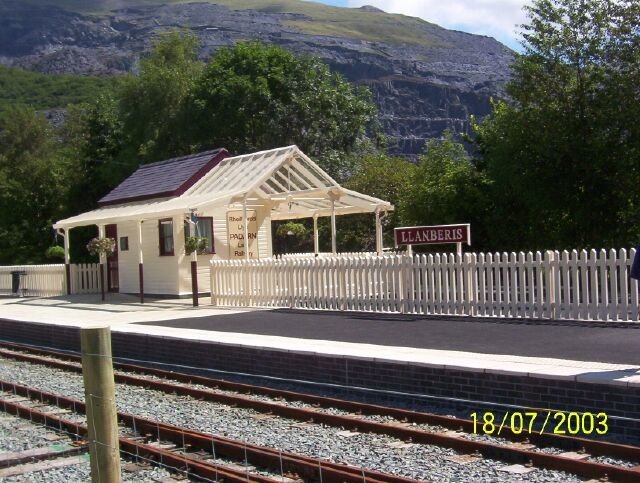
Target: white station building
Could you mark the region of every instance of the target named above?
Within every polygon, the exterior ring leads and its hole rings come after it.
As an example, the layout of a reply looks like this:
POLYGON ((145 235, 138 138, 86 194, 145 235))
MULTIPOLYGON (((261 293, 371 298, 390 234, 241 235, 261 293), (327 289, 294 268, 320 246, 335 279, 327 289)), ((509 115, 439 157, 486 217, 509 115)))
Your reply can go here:
POLYGON ((271 221, 310 218, 314 219, 314 245, 316 254, 319 248, 317 222, 318 217, 332 217, 332 252, 336 251, 335 216, 362 213, 374 213, 376 217, 376 242, 378 252, 382 250, 381 214, 394 209, 389 202, 343 188, 295 145, 281 148, 232 157, 223 149, 196 154, 143 165, 101 200, 97 209, 58 222, 53 225, 65 237, 65 263, 70 266, 69 241, 74 227, 97 225, 100 237, 111 237, 117 241, 117 251, 107 262, 107 283, 110 291, 141 294, 183 296, 191 293, 190 256, 185 254, 185 236, 191 233, 190 226, 196 226, 198 235, 208 238, 207 251, 197 256, 199 287, 208 287, 210 260, 215 259, 249 259, 273 257, 271 221))

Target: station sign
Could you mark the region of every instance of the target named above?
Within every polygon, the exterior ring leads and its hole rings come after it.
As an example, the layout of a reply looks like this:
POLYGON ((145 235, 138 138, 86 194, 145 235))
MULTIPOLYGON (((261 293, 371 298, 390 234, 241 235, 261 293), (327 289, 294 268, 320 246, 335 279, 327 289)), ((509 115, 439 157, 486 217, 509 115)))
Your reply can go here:
POLYGON ((227 212, 228 242, 229 250, 229 259, 245 259, 245 250, 248 250, 248 258, 253 259, 259 258, 258 247, 258 232, 257 215, 255 210, 247 210, 247 220, 248 224, 247 229, 248 241, 245 240, 244 226, 245 222, 242 211, 231 211, 227 212))
POLYGON ((445 225, 429 226, 407 227, 395 228, 394 233, 395 243, 396 247, 402 245, 448 244, 453 243, 459 244, 464 243, 471 244, 470 224, 461 224, 457 225, 445 225))

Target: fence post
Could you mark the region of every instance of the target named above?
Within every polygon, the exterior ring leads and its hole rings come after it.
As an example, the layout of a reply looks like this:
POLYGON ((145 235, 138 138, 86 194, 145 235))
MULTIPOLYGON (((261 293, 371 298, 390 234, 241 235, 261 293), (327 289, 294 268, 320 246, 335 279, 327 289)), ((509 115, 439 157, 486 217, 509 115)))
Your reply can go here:
POLYGON ((338 260, 338 268, 337 273, 338 277, 337 284, 338 282, 339 305, 340 310, 343 311, 346 309, 346 278, 345 257, 340 257, 338 260))
POLYGON ((475 312, 474 299, 474 279, 475 263, 473 263, 472 257, 470 253, 464 254, 466 260, 465 266, 467 270, 467 293, 468 301, 469 305, 468 316, 474 316, 475 312))
POLYGON ((545 265, 546 287, 546 303, 549 316, 550 319, 554 319, 557 317, 556 294, 557 272, 555 261, 555 256, 553 251, 549 250, 545 252, 545 257, 544 261, 545 265))
POLYGON ((283 260, 285 265, 285 269, 287 274, 287 288, 289 304, 289 308, 294 308, 294 291, 293 287, 294 281, 294 274, 293 270, 294 268, 293 259, 288 260, 283 260))
POLYGON ((412 275, 413 258, 414 258, 413 254, 403 256, 403 267, 404 289, 404 293, 402 294, 404 309, 404 313, 408 313, 412 312, 412 306, 415 299, 415 292, 414 281, 412 275))
POLYGON ((211 305, 217 305, 217 301, 215 293, 216 285, 215 286, 214 269, 214 262, 212 259, 209 263, 210 271, 209 275, 210 287, 211 301, 211 305))
POLYGON ((86 411, 89 434, 91 475, 93 483, 119 483, 121 479, 118 424, 115 400, 115 388, 111 352, 111 334, 109 326, 82 328, 80 332, 81 342, 82 368, 85 391, 86 411))

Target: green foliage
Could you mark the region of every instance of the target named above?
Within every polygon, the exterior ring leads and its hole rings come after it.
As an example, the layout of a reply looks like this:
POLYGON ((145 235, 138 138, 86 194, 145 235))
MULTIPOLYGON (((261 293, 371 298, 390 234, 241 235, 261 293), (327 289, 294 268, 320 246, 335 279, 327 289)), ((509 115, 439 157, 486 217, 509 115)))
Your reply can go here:
POLYGON ((185 236, 185 252, 188 256, 195 252, 202 252, 206 251, 208 244, 208 238, 204 237, 192 236, 185 236))
POLYGON ((59 191, 64 189, 67 183, 64 178, 65 164, 58 157, 56 142, 46 119, 30 108, 22 106, 10 106, 0 113, 0 263, 23 263, 41 260, 52 239, 51 225, 60 207, 59 191))
POLYGON ((192 34, 172 31, 155 41, 153 51, 140 63, 140 75, 127 77, 116 91, 100 95, 94 103, 71 111, 70 122, 74 147, 83 164, 80 168, 82 193, 91 193, 89 199, 95 201, 100 195, 91 191, 91 186, 98 186, 102 195, 131 173, 139 164, 204 150, 213 147, 225 147, 236 154, 295 144, 321 161, 330 174, 343 175, 342 153, 356 146, 374 117, 375 109, 365 89, 356 89, 315 58, 298 59, 285 50, 256 43, 246 43, 218 51, 207 65, 197 60, 198 42, 192 34))
POLYGON ((116 95, 110 91, 97 96, 93 103, 73 106, 67 110, 66 122, 62 128, 61 136, 64 143, 67 158, 73 161, 73 168, 68 173, 71 184, 68 194, 68 205, 75 207, 72 214, 84 210, 94 208, 98 199, 118 184, 138 166, 139 160, 135 157, 127 158, 124 154, 126 143, 124 123, 121 118, 120 106, 116 95))
POLYGON ((455 141, 452 133, 447 131, 441 140, 435 139, 427 141, 424 154, 420 156, 417 169, 415 169, 400 203, 400 209, 403 225, 409 226, 471 223, 474 237, 473 244, 477 247, 486 246, 486 236, 484 232, 483 225, 488 203, 485 192, 488 184, 487 180, 472 163, 463 145, 455 141))
POLYGON ((188 256, 196 252, 201 252, 207 249, 208 240, 206 237, 190 236, 185 236, 185 252, 188 256))
POLYGON ((307 228, 303 224, 290 221, 281 225, 277 228, 276 233, 278 237, 284 237, 288 236, 303 237, 307 234, 307 228))
POLYGON ((197 37, 191 33, 174 31, 164 34, 154 41, 152 52, 140 62, 140 75, 128 77, 118 95, 123 131, 127 145, 125 151, 126 155, 144 161, 158 160, 190 152, 191 148, 187 141, 187 135, 194 127, 187 111, 186 102, 203 68, 203 64, 197 59, 199 44, 197 37))
POLYGON ((112 87, 116 80, 108 77, 97 77, 73 75, 50 75, 13 68, 0 65, 0 112, 9 106, 19 104, 25 104, 39 110, 66 106, 70 104, 93 100, 98 93, 112 87))
POLYGON ((294 253, 299 253, 313 251, 313 230, 308 227, 311 225, 310 220, 305 220, 301 222, 288 221, 284 222, 274 221, 274 231, 275 235, 273 239, 273 249, 275 254, 294 253))
MULTIPOLYGON (((355 89, 315 58, 298 59, 283 49, 250 43, 222 50, 206 65, 197 59, 198 44, 194 35, 172 31, 158 38, 151 53, 140 62, 140 74, 104 83, 113 87, 99 92, 78 90, 76 100, 91 97, 90 102, 68 106, 64 125, 54 131, 42 116, 23 106, 7 105, 0 114, 0 262, 13 263, 42 260, 52 237, 51 225, 55 220, 94 208, 98 199, 118 184, 142 163, 195 152, 212 146, 229 148, 235 151, 250 151, 297 143, 310 154, 321 158, 331 173, 341 176, 349 170, 341 154, 356 147, 376 112, 365 89, 355 89)), ((71 249, 74 260, 87 259, 84 245, 94 232, 75 229, 71 249)), ((39 90, 25 96, 41 106, 58 104, 64 97, 51 101, 39 98, 39 90)), ((60 89, 69 87, 64 83, 75 77, 57 77, 60 89)), ((24 85, 29 84, 31 73, 24 73, 24 85)))
MULTIPOLYGON (((370 100, 368 90, 361 88, 354 88, 338 74, 331 73, 328 67, 317 58, 310 57, 299 59, 284 49, 255 42, 250 42, 219 50, 207 66, 193 93, 194 144, 227 147, 238 154, 294 144, 313 157, 329 155, 334 151, 349 152, 374 118, 375 108, 370 100)), ((337 171, 328 164, 329 173, 337 171)))
MULTIPOLYGON (((414 164, 404 159, 393 157, 375 149, 371 149, 359 155, 356 160, 355 174, 345 183, 346 187, 392 203, 397 209, 388 214, 383 223, 385 242, 388 246, 393 242, 393 228, 401 225, 401 215, 398 206, 403 204, 417 169, 414 164)), ((375 250, 375 225, 371 215, 355 215, 344 217, 339 217, 337 221, 340 250, 346 251, 375 250)))
POLYGON ((58 245, 54 245, 49 247, 45 252, 45 259, 52 261, 64 261, 65 257, 65 253, 64 248, 58 245))
POLYGON ((607 2, 595 0, 536 0, 528 9, 529 23, 523 27, 525 54, 518 58, 513 68, 514 76, 508 90, 513 103, 495 103, 491 118, 476 127, 477 139, 487 176, 493 180, 491 196, 496 204, 488 222, 495 247, 534 249, 545 248, 627 246, 640 238, 640 192, 637 188, 640 184, 640 94, 637 88, 640 77, 640 5, 636 2, 622 0, 607 2))

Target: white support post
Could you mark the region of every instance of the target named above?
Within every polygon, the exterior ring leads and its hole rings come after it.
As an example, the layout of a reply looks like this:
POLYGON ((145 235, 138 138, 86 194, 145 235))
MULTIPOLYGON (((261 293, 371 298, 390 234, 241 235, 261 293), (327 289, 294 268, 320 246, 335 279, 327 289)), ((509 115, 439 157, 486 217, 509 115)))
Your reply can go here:
POLYGON ((65 229, 64 238, 64 248, 65 264, 70 264, 70 228, 66 228, 68 229, 65 229))
POLYGON ((144 295, 143 256, 143 249, 142 226, 142 220, 138 220, 137 224, 138 234, 138 250, 139 272, 139 293, 140 303, 144 305, 144 295))
POLYGON ((318 223, 318 215, 314 213, 313 218, 314 240, 314 252, 315 256, 318 256, 319 252, 319 244, 318 223))
MULTIPOLYGON (((191 255, 190 267, 192 287, 192 304, 195 308, 199 306, 199 291, 197 273, 197 250, 194 250, 191 255)), ((196 236, 196 226, 191 219, 188 225, 189 236, 196 236)), ((246 216, 246 209, 245 211, 245 218, 246 216)), ((246 200, 245 203, 246 206, 246 200)))
POLYGON ((456 243, 457 251, 457 255, 462 255, 462 243, 456 243))
POLYGON ((376 252, 379 257, 383 251, 382 242, 382 226, 380 216, 380 212, 379 208, 376 208, 375 213, 375 220, 376 226, 375 224, 376 247, 376 252))
MULTIPOLYGON (((105 299, 105 271, 106 255, 103 253, 101 253, 99 258, 100 266, 100 276, 101 298, 103 302, 105 299)), ((98 225, 99 238, 105 238, 105 225, 103 224, 98 225)))
MULTIPOLYGON (((188 225, 189 236, 196 236, 196 226, 194 223, 190 222, 188 225)), ((197 263, 197 250, 195 250, 191 255, 191 261, 197 263)))
POLYGON ((336 228, 335 207, 335 200, 332 196, 331 201, 331 232, 332 250, 332 254, 336 255, 337 251, 336 228))
POLYGON ((70 228, 66 228, 64 232, 64 245, 65 267, 65 271, 66 287, 67 295, 71 295, 72 290, 70 260, 70 228))

